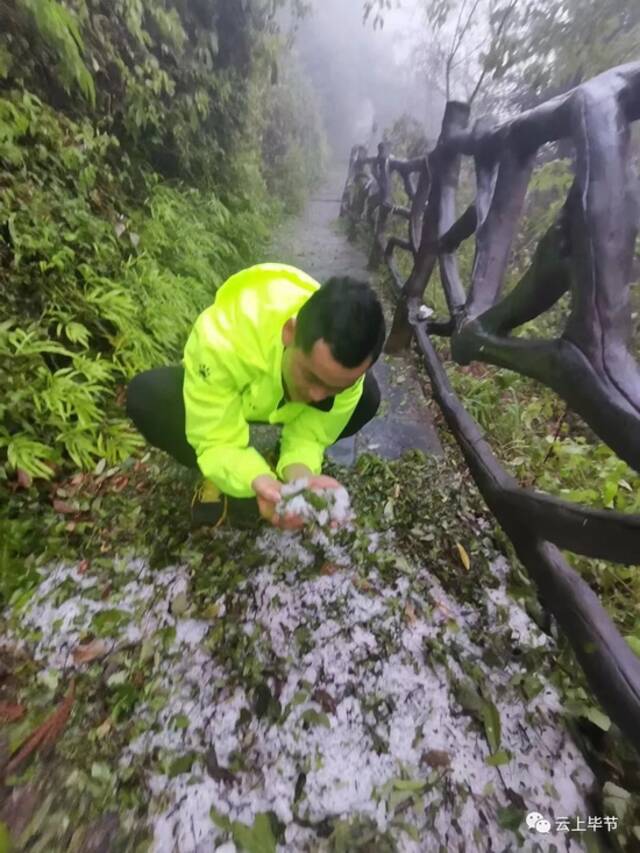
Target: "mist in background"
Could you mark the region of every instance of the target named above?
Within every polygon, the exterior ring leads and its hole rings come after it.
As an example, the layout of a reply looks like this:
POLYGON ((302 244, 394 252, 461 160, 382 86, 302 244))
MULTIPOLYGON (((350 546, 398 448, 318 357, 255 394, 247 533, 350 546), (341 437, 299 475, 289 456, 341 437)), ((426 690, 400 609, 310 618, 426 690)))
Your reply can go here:
POLYGON ((445 99, 423 76, 415 73, 411 61, 412 52, 424 24, 415 0, 404 0, 401 8, 386 12, 384 28, 375 30, 370 22, 363 24, 363 3, 359 0, 314 0, 312 8, 299 27, 296 36, 296 46, 300 61, 318 94, 332 159, 336 162, 343 163, 352 145, 359 143, 366 144, 372 152, 385 130, 404 114, 411 116, 423 124, 428 137, 437 136, 445 99))

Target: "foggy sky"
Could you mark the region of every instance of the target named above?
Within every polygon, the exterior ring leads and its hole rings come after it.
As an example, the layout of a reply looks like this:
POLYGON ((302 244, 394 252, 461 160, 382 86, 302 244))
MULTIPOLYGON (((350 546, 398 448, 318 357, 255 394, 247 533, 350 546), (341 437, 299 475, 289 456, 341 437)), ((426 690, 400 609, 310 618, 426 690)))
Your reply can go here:
POLYGON ((342 162, 354 143, 363 143, 372 146, 382 138, 382 132, 404 113, 408 113, 422 122, 431 136, 437 134, 443 107, 442 98, 423 80, 418 82, 411 66, 410 55, 421 26, 415 0, 404 0, 401 9, 387 12, 384 29, 374 31, 371 22, 363 25, 363 0, 314 0, 312 11, 299 28, 296 40, 298 54, 320 97, 326 131, 336 161, 342 162), (377 134, 371 131, 374 121, 378 126, 377 134))

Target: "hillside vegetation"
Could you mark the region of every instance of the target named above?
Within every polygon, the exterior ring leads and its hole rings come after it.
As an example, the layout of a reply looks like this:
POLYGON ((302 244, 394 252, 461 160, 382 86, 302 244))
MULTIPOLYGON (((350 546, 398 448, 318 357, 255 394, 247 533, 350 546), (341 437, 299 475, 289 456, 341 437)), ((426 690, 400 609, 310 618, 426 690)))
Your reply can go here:
POLYGON ((228 274, 259 257, 273 217, 287 208, 297 210, 320 161, 321 140, 311 100, 291 73, 279 76, 277 59, 286 49, 274 23, 275 4, 146 0, 77 0, 63 4, 54 0, 15 0, 8 4, 8 25, 0 37, 0 267, 4 297, 0 311, 0 379, 5 390, 0 415, 0 438, 4 477, 19 469, 24 477, 48 478, 66 459, 83 469, 103 458, 110 464, 126 458, 138 440, 121 418, 114 391, 137 371, 178 358, 190 324, 228 274))

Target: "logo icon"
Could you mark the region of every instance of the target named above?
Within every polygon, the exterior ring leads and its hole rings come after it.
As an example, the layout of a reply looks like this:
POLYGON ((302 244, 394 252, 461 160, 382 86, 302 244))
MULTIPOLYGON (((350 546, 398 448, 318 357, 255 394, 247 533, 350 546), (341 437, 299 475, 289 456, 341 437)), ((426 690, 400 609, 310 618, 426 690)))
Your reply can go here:
POLYGON ((530 829, 534 829, 538 832, 540 832, 544 835, 551 830, 551 823, 547 820, 545 816, 540 814, 540 812, 530 812, 527 816, 527 825, 530 829))
POLYGON ((543 835, 551 831, 551 824, 540 812, 531 812, 527 814, 526 823, 529 829, 534 829, 543 835))

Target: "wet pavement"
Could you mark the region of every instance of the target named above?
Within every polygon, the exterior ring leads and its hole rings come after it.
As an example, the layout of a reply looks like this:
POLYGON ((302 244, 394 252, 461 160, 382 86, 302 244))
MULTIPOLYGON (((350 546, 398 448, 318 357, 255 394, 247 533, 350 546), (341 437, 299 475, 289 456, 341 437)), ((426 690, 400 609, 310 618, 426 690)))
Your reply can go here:
MULTIPOLYGON (((351 466, 362 452, 372 452, 389 459, 399 458, 406 450, 418 449, 427 454, 442 456, 442 450, 415 366, 410 359, 383 354, 373 369, 381 390, 382 403, 378 415, 355 436, 340 441, 327 451, 327 456, 340 465, 351 466)), ((346 275, 375 284, 374 275, 367 267, 367 258, 362 248, 348 241, 338 216, 343 177, 340 172, 332 172, 322 187, 314 193, 302 215, 284 225, 272 241, 270 261, 284 262, 298 267, 320 281, 335 275, 346 275)), ((381 294, 389 330, 391 321, 387 294, 381 294)))

